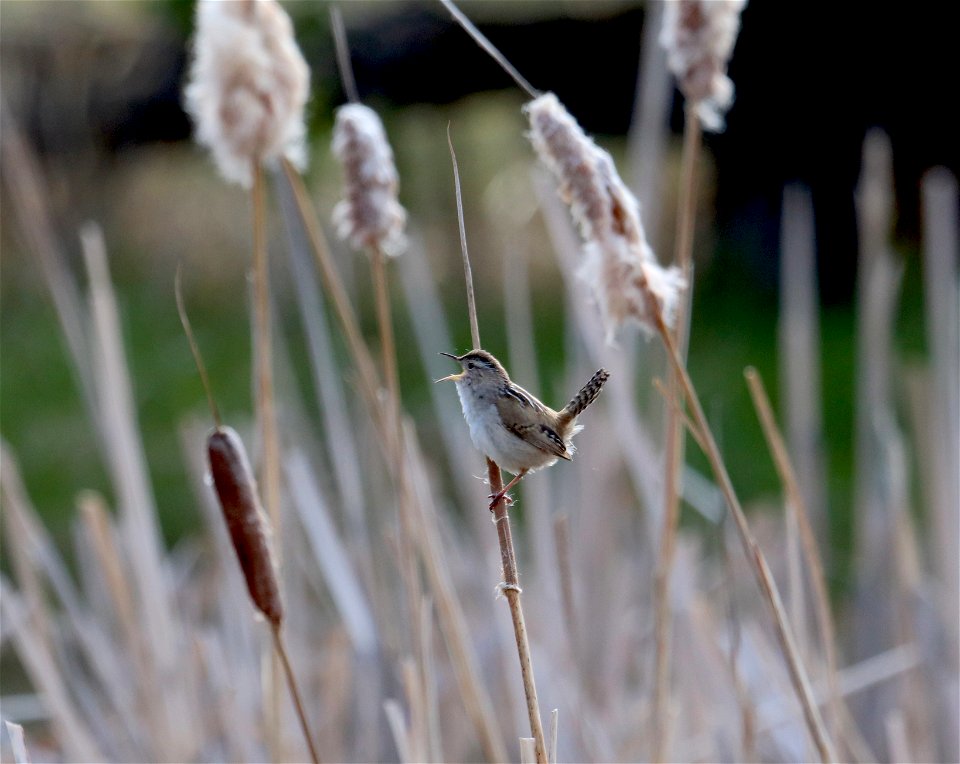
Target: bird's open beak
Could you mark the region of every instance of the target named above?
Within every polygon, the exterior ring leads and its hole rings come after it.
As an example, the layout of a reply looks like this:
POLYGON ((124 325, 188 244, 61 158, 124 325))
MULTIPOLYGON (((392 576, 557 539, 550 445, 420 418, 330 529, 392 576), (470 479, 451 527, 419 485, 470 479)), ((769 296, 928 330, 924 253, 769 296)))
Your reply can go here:
MULTIPOLYGON (((456 381, 460 379, 464 376, 465 372, 461 372, 460 374, 454 374, 435 380, 435 383, 446 381, 456 381)), ((450 358, 454 360, 459 362, 459 357, 453 354, 441 351, 439 354, 450 358)))

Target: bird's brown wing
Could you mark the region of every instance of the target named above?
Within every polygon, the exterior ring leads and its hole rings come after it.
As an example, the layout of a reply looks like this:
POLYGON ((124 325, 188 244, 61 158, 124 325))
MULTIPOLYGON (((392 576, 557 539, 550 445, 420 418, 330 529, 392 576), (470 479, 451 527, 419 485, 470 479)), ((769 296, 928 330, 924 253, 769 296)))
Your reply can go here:
POLYGON ((566 460, 572 460, 565 444, 558 434, 550 427, 541 423, 518 424, 514 423, 506 428, 526 442, 545 452, 566 460))
POLYGON ((497 399, 496 404, 501 420, 509 431, 529 444, 545 452, 567 460, 571 458, 565 443, 558 433, 545 422, 557 416, 533 396, 518 386, 511 384, 503 389, 497 399))

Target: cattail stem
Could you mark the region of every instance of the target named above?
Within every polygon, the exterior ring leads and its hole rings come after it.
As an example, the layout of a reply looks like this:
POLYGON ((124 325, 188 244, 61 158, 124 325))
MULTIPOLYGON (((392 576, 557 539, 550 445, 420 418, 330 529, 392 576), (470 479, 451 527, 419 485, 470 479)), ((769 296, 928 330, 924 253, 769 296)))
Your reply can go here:
MULTIPOLYGON (((252 164, 252 190, 254 297, 254 354, 256 361, 256 407, 262 447, 262 474, 266 511, 278 542, 275 549, 277 566, 282 562, 282 520, 280 507, 281 481, 279 447, 274 395, 268 252, 266 235, 264 185, 260 162, 258 157, 252 164)), ((270 711, 275 722, 279 721, 280 693, 275 660, 270 666, 267 691, 270 711)), ((275 753, 282 754, 278 732, 272 746, 275 753)), ((274 723, 271 728, 279 731, 279 723, 274 723)))
MULTIPOLYGON (((518 651, 529 719, 535 745, 537 764, 547 764, 546 747, 525 623, 520 598, 521 593, 506 499, 501 493, 503 486, 501 470, 495 462, 487 458, 488 485, 493 495, 501 497, 490 508, 493 513, 498 533, 504 580, 502 586, 504 595, 509 605, 518 651)), ((448 127, 448 142, 454 174, 459 226, 472 341, 475 349, 480 348, 480 339, 470 262, 466 242, 461 188, 457 161, 448 127)))
POLYGON ((301 177, 295 167, 287 159, 281 161, 286 178, 293 192, 300 218, 306 230, 316 262, 331 298, 346 339, 348 348, 360 378, 361 388, 374 415, 382 420, 382 408, 377 404, 379 384, 373 362, 362 338, 358 323, 345 288, 333 263, 332 257, 315 215, 312 210, 309 198, 301 177))
POLYGON ((256 376, 257 406, 263 453, 264 498, 268 515, 277 538, 281 538, 282 519, 280 509, 281 478, 278 434, 275 404, 272 362, 272 338, 269 284, 269 272, 266 235, 263 173, 258 163, 254 163, 252 196, 253 204, 253 255, 254 273, 256 376))
MULTIPOLYGON (((391 317, 390 301, 386 271, 386 257, 379 247, 372 247, 371 264, 379 334, 380 333, 382 366, 392 420, 396 420, 399 407, 399 390, 396 359, 395 341, 391 317)), ((395 421, 398 441, 400 440, 399 423, 395 421)))
MULTIPOLYGON (((666 409, 664 503, 659 559, 655 576, 656 651, 653 720, 653 761, 663 761, 670 736, 670 639, 672 616, 669 600, 670 583, 674 561, 680 511, 680 481, 685 449, 683 424, 680 408, 670 403, 678 399, 676 372, 670 367, 667 378, 668 400, 666 409)), ((677 305, 675 336, 684 358, 692 308, 692 250, 696 209, 696 168, 701 140, 700 121, 689 104, 685 113, 684 141, 681 162, 681 180, 675 240, 675 263, 680 269, 687 288, 677 305)))
POLYGON ((321 760, 318 754, 302 702, 295 674, 292 669, 282 636, 280 623, 272 623, 271 627, 275 649, 283 668, 293 704, 295 708, 305 741, 308 747, 312 762, 316 764, 320 764, 321 760))
MULTIPOLYGON (((510 609, 517 646, 529 720, 535 747, 537 764, 548 764, 547 752, 538 699, 529 644, 520 597, 521 591, 506 499, 502 496, 492 508, 499 539, 504 580, 502 588, 510 609)), ((503 489, 501 470, 498 465, 488 458, 487 467, 489 488, 495 495, 503 489)))
POLYGON ((788 450, 777 424, 762 380, 756 369, 750 367, 744 371, 753 402, 785 493, 789 511, 795 514, 801 542, 814 595, 814 607, 819 628, 821 645, 826 664, 829 695, 828 705, 832 730, 836 735, 842 728, 842 696, 840 691, 835 640, 835 630, 824 573, 824 568, 807 508, 788 450))
MULTIPOLYGON (((372 246, 370 251, 372 275, 381 348, 382 366, 386 389, 384 425, 387 429, 386 440, 396 488, 400 526, 399 541, 399 562, 407 599, 407 608, 412 641, 411 646, 415 651, 421 640, 419 611, 421 596, 416 554, 414 512, 412 505, 414 500, 404 453, 395 344, 386 269, 386 256, 380 247, 372 246)), ((421 662, 418 668, 424 681, 421 662)))
POLYGON ((788 671, 810 732, 822 762, 836 761, 836 757, 813 694, 808 675, 798 652, 792 630, 787 619, 780 594, 765 558, 752 534, 694 387, 683 362, 671 332, 664 321, 656 299, 644 282, 641 287, 646 291, 652 317, 690 408, 692 422, 699 431, 707 458, 735 523, 740 541, 772 616, 778 641, 787 663, 788 671))
MULTIPOLYGON (((492 704, 480 681, 475 659, 470 648, 463 616, 451 587, 446 566, 440 563, 437 552, 440 543, 434 522, 431 518, 420 537, 425 551, 430 546, 432 553, 424 552, 431 590, 438 595, 438 612, 449 649, 456 658, 458 682, 487 757, 492 761, 504 761, 505 755, 500 733, 492 716, 492 704)), ((294 196, 298 214, 305 229, 319 269, 347 341, 347 345, 360 379, 360 388, 384 438, 387 432, 382 407, 378 405, 377 391, 379 387, 375 366, 364 343, 346 291, 333 263, 330 252, 301 178, 292 164, 282 159, 283 170, 294 196)))

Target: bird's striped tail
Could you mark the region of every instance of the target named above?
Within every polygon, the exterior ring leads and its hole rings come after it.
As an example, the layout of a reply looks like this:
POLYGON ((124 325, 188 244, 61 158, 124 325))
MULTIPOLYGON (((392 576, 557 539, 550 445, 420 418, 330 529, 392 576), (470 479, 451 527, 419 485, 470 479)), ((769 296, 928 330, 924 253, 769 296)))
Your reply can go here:
POLYGON ((588 406, 596 399, 605 383, 609 379, 610 373, 601 367, 569 403, 559 413, 559 418, 563 424, 571 422, 588 406))

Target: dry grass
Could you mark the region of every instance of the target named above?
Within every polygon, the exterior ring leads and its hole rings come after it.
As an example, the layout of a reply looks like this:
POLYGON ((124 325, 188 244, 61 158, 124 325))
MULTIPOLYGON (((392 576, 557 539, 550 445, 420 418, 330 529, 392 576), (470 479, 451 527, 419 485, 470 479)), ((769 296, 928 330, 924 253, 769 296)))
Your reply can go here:
MULTIPOLYGON (((815 446, 797 429, 816 407, 817 370, 791 363, 785 438, 754 376, 750 380, 771 449, 784 483, 784 511, 743 516, 734 497, 736 529, 754 559, 744 558, 715 514, 717 487, 682 462, 670 467, 658 420, 636 405, 665 367, 640 367, 632 350, 610 351, 577 271, 581 245, 556 195, 536 171, 522 182, 555 251, 564 289, 550 308, 566 327, 563 381, 579 380, 601 364, 612 371, 608 392, 593 408, 574 461, 523 481, 511 548, 523 570, 525 634, 543 708, 559 708, 542 733, 549 761, 716 760, 805 761, 830 754, 824 740, 814 741, 821 706, 839 760, 954 761, 958 758, 957 399, 956 181, 938 170, 925 179, 925 264, 930 364, 904 374, 889 328, 897 306, 898 266, 889 246, 889 153, 875 135, 868 142, 860 209, 864 246, 860 305, 857 520, 863 553, 856 560, 857 593, 829 604, 816 534, 822 533, 815 446), (669 652, 674 671, 658 673, 655 582, 661 529, 674 527, 671 574, 658 593, 670 608, 669 652), (680 474, 678 498, 703 511, 706 534, 672 523, 663 475, 680 474), (753 578, 784 597, 774 626, 753 578), (667 727, 658 743, 649 735, 654 718, 667 727), (783 662, 783 642, 798 664, 783 662)), ((323 758, 340 761, 536 760, 544 755, 531 740, 511 618, 496 600, 502 560, 490 527, 480 466, 451 391, 431 386, 428 407, 405 415, 387 375, 383 378, 358 317, 358 301, 329 247, 306 183, 286 162, 272 179, 277 205, 264 210, 285 223, 293 284, 271 278, 271 296, 293 295, 307 341, 302 349, 271 330, 275 378, 285 642, 323 758), (291 379, 287 357, 306 353, 321 414, 316 424, 291 379)), ((40 522, 7 443, 2 451, 3 526, 12 579, 2 578, 2 645, 13 650, 33 685, 28 698, 3 697, 3 718, 23 723, 31 760, 132 761, 299 760, 308 756, 293 708, 264 681, 272 653, 269 631, 257 624, 203 465, 204 427, 185 412, 181 422, 184 468, 193 482, 204 531, 170 550, 161 541, 105 243, 95 226, 82 231, 84 283, 70 274, 46 202, 45 182, 3 108, 3 171, 11 212, 44 272, 88 409, 92 442, 107 463, 113 501, 86 492, 77 499, 75 575, 40 522)), ((408 252, 395 263, 395 283, 379 278, 382 333, 391 314, 409 322, 416 341, 404 350, 429 380, 445 373, 438 351, 453 349, 452 332, 414 216, 408 252)), ((504 265, 505 329, 513 375, 536 391, 537 370, 528 256, 531 226, 500 218, 494 222, 511 248, 504 265)), ((663 387, 675 422, 694 428, 695 442, 719 455, 682 364, 676 364, 677 385, 663 387)), ((816 348, 816 296, 789 303, 785 283, 784 347, 816 348)), ((811 236, 802 208, 787 204, 783 248, 796 256, 790 279, 809 280, 811 236)), ((4 759, 24 759, 17 739, 4 735, 4 759)), ((447 251, 450 274, 459 270, 456 254, 447 251)))

